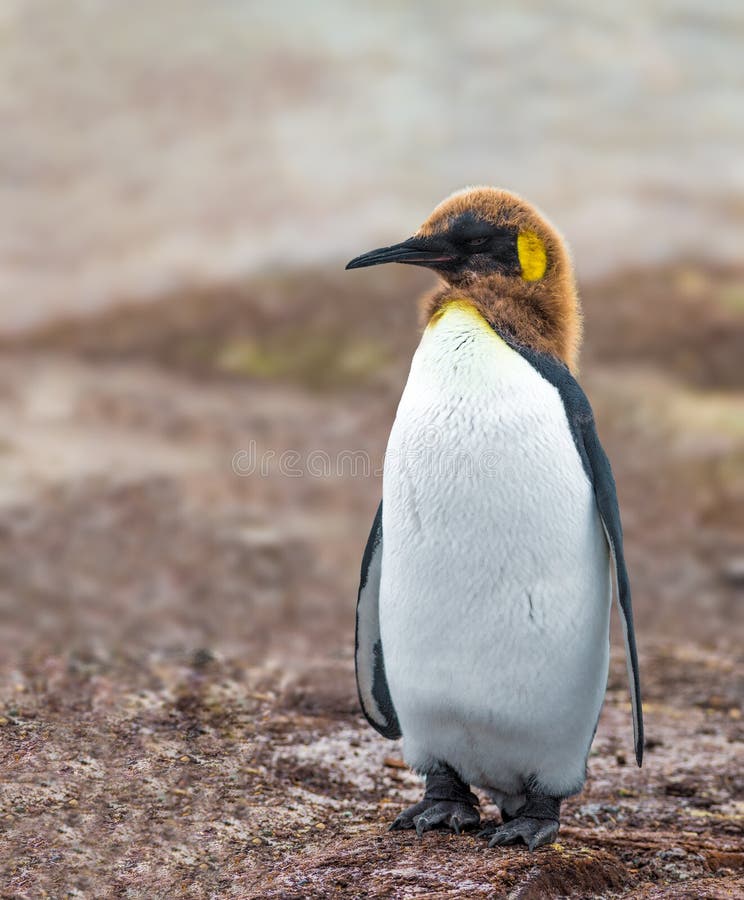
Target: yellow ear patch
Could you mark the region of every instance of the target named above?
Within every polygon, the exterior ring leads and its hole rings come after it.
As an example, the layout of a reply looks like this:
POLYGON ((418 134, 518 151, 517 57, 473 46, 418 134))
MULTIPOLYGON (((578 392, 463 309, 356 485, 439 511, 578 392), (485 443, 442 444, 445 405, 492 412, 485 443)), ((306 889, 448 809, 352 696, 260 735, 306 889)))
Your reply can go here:
POLYGON ((533 231, 521 231, 518 235, 517 242, 518 256, 522 271, 522 277, 528 281, 535 281, 540 279, 544 276, 547 265, 547 255, 543 240, 533 231))

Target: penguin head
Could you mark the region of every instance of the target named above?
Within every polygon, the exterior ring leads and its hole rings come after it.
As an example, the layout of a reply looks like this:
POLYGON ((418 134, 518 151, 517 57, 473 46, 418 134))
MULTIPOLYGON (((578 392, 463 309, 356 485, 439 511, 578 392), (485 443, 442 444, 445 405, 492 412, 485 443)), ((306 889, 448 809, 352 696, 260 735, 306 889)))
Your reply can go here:
POLYGON ((426 298, 423 311, 427 320, 450 300, 468 299, 493 326, 509 331, 518 340, 543 352, 549 352, 575 369, 581 328, 578 301, 570 259, 564 242, 552 225, 531 205, 515 194, 492 187, 475 187, 456 192, 441 203, 413 236, 400 243, 368 252, 350 261, 345 268, 351 269, 396 262, 430 268, 438 274, 445 286, 426 298))

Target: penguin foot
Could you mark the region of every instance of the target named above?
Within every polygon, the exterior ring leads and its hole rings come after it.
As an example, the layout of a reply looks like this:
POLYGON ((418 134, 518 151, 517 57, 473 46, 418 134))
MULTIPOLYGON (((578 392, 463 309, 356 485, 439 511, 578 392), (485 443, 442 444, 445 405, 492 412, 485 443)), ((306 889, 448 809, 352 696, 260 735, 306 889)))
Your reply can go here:
POLYGON ((425 799, 403 811, 389 827, 389 831, 415 829, 420 838, 425 832, 437 828, 448 828, 458 835, 464 830, 477 827, 480 823, 480 815, 477 809, 471 803, 444 800, 435 801, 425 799))
POLYGON ((502 825, 487 828, 478 833, 478 837, 489 839, 488 847, 517 844, 521 841, 532 851, 539 847, 553 842, 559 831, 559 822, 552 819, 540 819, 523 816, 519 816, 502 825))
POLYGON ((427 831, 437 828, 449 828, 458 835, 464 830, 477 827, 480 823, 480 815, 477 809, 478 799, 452 768, 444 764, 440 764, 426 776, 426 789, 423 800, 403 811, 389 827, 389 831, 415 829, 420 838, 427 831))
POLYGON ((502 809, 503 825, 486 827, 477 836, 489 840, 489 847, 517 844, 521 841, 532 851, 536 848, 553 842, 558 833, 561 799, 546 796, 538 792, 528 793, 525 804, 511 816, 502 809))

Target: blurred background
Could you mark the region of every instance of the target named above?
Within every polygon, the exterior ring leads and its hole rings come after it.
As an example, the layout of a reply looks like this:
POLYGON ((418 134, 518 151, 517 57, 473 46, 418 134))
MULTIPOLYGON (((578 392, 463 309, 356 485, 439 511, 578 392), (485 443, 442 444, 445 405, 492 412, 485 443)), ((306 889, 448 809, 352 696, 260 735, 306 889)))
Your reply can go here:
MULTIPOLYGON (((573 249, 587 319, 582 376, 618 479, 653 740, 665 762, 642 777, 661 805, 698 792, 700 741, 721 782, 706 788, 720 808, 684 827, 742 822, 742 807, 732 807, 741 737, 744 538, 744 8, 735 2, 635 1, 604 8, 582 0, 564 3, 416 2, 140 2, 5 0, 0 5, 0 458, 2 729, 10 773, 0 796, 13 851, 5 881, 19 897, 39 886, 100 896, 101 846, 91 836, 105 832, 108 885, 156 892, 162 876, 196 896, 229 895, 238 879, 280 866, 292 847, 269 814, 296 787, 293 828, 314 834, 316 811, 364 796, 368 820, 414 784, 379 755, 389 751, 362 727, 356 707, 352 656, 356 584, 361 553, 381 490, 378 468, 418 334, 416 296, 431 285, 431 275, 399 268, 343 273, 350 256, 409 236, 443 196, 468 184, 489 183, 520 192, 558 224, 573 249), (335 768, 350 740, 360 761, 355 779, 335 768), (662 776, 689 779, 676 795, 653 785, 662 776), (689 737, 683 772, 674 750, 689 737)), ((622 653, 613 656, 608 723, 597 744, 602 759, 630 749, 622 653)), ((663 878, 663 860, 645 874, 663 878)))

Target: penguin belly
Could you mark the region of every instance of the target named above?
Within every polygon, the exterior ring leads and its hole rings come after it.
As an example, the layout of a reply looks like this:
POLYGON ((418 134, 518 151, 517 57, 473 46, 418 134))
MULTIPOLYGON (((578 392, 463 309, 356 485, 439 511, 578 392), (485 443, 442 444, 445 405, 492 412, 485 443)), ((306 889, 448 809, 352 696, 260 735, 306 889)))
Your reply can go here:
POLYGON ((609 660, 610 556, 592 488, 575 447, 560 395, 524 358, 499 337, 471 306, 454 303, 428 325, 415 356, 390 437, 385 463, 383 489, 383 547, 379 615, 386 676, 402 732, 405 760, 422 774, 440 763, 448 763, 465 781, 490 791, 495 797, 522 795, 529 784, 557 798, 575 793, 583 786, 587 756, 605 693, 609 660))

